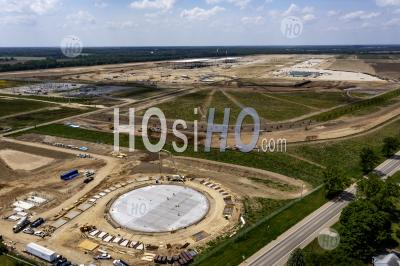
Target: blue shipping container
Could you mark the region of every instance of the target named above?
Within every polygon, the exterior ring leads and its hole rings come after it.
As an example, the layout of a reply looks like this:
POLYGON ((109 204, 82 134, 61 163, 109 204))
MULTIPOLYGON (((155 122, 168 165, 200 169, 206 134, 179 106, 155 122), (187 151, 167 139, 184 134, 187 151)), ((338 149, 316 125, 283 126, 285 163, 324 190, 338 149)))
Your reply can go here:
POLYGON ((61 179, 64 180, 70 180, 75 178, 79 176, 79 174, 78 170, 73 170, 69 171, 61 175, 61 179))

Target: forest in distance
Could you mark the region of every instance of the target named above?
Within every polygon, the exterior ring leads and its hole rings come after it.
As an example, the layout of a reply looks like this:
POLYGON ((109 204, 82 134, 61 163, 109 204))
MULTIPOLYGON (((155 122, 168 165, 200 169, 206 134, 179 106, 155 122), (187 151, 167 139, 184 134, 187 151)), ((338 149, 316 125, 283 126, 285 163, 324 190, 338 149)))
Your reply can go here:
POLYGON ((227 46, 185 47, 186 46, 175 47, 84 47, 81 55, 75 58, 66 58, 59 47, 4 47, 0 48, 0 72, 29 70, 65 67, 86 66, 125 63, 170 60, 176 60, 190 58, 237 56, 241 56, 263 54, 332 54, 345 55, 356 54, 364 58, 385 59, 392 59, 393 54, 396 58, 400 51, 400 46, 396 45, 388 45, 364 46, 360 45, 350 46, 315 46, 310 45, 306 46, 227 46))

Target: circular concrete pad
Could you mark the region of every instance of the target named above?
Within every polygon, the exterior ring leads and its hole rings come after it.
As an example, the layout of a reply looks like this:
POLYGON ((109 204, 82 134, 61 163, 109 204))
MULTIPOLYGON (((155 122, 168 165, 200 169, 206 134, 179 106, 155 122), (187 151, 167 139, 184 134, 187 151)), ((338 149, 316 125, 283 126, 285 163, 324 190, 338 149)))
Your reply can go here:
POLYGON ((114 221, 123 227, 136 231, 157 233, 155 232, 167 232, 172 231, 186 227, 196 223, 202 219, 207 214, 209 207, 209 203, 205 195, 191 188, 177 185, 153 185, 133 190, 121 196, 114 201, 109 211, 111 216, 114 221))

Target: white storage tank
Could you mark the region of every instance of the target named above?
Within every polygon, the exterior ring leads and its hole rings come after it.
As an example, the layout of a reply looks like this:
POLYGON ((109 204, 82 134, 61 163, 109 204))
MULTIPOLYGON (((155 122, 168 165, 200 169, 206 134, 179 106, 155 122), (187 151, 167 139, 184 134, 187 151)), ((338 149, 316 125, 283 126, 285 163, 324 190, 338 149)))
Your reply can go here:
POLYGON ((48 262, 52 262, 57 259, 57 254, 53 251, 35 243, 29 243, 26 247, 26 251, 30 254, 42 259, 48 262))

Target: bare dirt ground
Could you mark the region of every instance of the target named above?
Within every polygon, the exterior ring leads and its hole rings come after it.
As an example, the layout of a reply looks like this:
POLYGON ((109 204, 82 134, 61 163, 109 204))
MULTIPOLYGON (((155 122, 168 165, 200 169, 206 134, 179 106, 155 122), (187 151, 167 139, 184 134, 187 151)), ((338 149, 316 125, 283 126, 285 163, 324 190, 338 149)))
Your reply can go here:
MULTIPOLYGON (((92 155, 94 159, 75 159, 79 151, 67 150, 60 148, 48 146, 43 144, 22 142, 17 140, 8 139, 0 142, 1 147, 17 149, 25 152, 29 152, 40 155, 45 154, 56 159, 52 164, 38 169, 34 171, 11 171, 12 177, 1 171, 0 181, 5 183, 5 188, 1 188, 0 193, 0 200, 2 207, 1 211, 4 215, 5 211, 9 211, 10 205, 16 198, 21 197, 31 192, 35 192, 50 200, 48 204, 34 209, 34 216, 39 215, 47 219, 53 216, 62 209, 65 209, 72 205, 83 195, 94 189, 97 186, 118 166, 116 159, 109 157, 98 155, 92 155), (61 181, 59 176, 60 172, 71 169, 71 167, 82 169, 83 167, 97 170, 95 181, 83 186, 82 178, 78 178, 69 182, 61 181)), ((48 242, 46 239, 39 241, 37 237, 24 234, 14 234, 11 229, 14 224, 4 220, 0 220, 1 234, 7 239, 11 239, 18 251, 23 251, 26 244, 33 241, 63 253, 65 252, 71 258, 76 257, 76 250, 65 250, 62 243, 56 243, 48 242)))
POLYGON ((371 64, 377 74, 378 75, 386 79, 399 81, 400 79, 400 73, 399 75, 400 69, 400 62, 398 61, 391 62, 383 61, 377 61, 373 60, 371 61, 367 61, 372 63, 371 64))
POLYGON ((327 68, 327 69, 341 71, 355 72, 359 72, 368 74, 372 75, 376 75, 376 72, 374 68, 363 60, 359 59, 334 59, 334 60, 327 68))
POLYGON ((14 170, 27 170, 27 171, 36 169, 43 166, 50 164, 54 159, 50 158, 17 151, 9 149, 4 149, 6 150, 0 150, 0 159, 2 159, 8 166, 14 170))
POLYGON ((64 197, 72 196, 84 186, 82 177, 76 179, 68 182, 60 180, 60 174, 72 169, 92 169, 96 170, 102 167, 105 163, 100 160, 86 159, 79 159, 67 153, 55 151, 51 151, 18 143, 14 144, 8 141, 0 141, 0 153, 6 156, 6 163, 0 160, 0 169, 5 170, 0 172, 0 199, 2 208, 0 214, 5 215, 11 211, 11 203, 16 199, 25 196, 30 193, 41 195, 49 200, 47 205, 42 208, 46 208, 57 205, 64 201, 64 197), (9 166, 17 167, 19 169, 13 169, 9 166))

